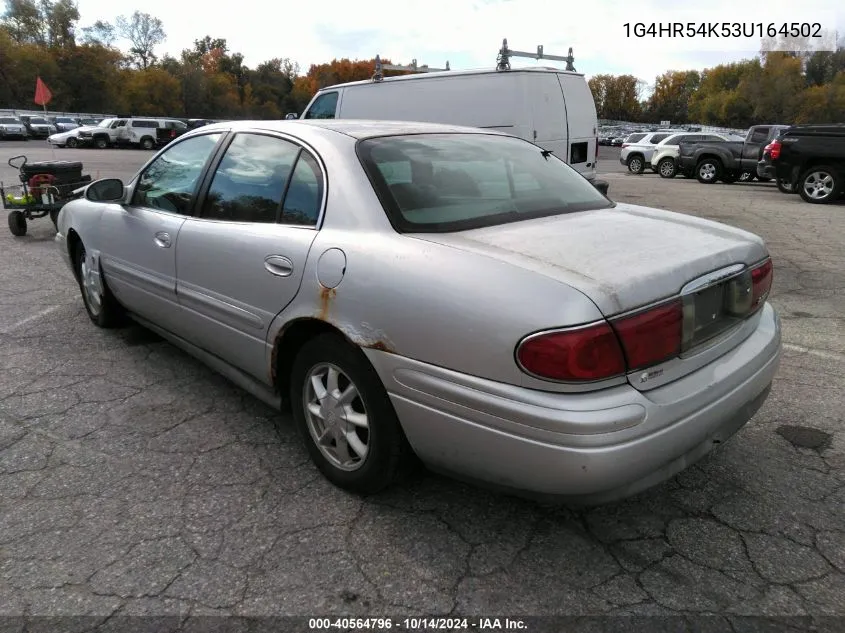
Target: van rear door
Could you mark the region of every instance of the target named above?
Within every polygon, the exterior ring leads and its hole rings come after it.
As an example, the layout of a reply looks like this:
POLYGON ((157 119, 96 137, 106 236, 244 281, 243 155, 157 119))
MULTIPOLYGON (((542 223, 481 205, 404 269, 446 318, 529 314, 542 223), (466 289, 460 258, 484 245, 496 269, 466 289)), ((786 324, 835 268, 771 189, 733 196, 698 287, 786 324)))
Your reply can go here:
POLYGON ((594 98, 583 75, 564 73, 557 73, 557 78, 565 100, 569 147, 565 160, 587 178, 592 179, 596 178, 597 144, 597 115, 594 98))
POLYGON ((547 72, 524 73, 526 88, 525 93, 533 120, 533 133, 528 139, 545 149, 551 151, 559 158, 569 162, 567 112, 562 90, 555 73, 547 72))

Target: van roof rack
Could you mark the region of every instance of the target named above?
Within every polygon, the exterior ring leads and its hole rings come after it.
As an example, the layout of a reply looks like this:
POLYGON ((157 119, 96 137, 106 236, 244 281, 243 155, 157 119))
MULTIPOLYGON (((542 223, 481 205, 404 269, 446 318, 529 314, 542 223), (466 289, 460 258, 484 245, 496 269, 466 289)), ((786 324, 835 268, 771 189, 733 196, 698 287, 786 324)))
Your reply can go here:
POLYGON ((411 64, 406 66, 390 64, 386 65, 382 63, 379 55, 375 56, 375 72, 372 78, 375 82, 382 81, 384 77, 383 70, 395 70, 415 72, 434 72, 447 71, 451 70, 448 59, 445 68, 433 68, 426 65, 418 65, 417 60, 413 59, 411 64))
POLYGON ((538 45, 536 53, 532 53, 512 50, 508 48, 507 39, 503 39, 502 46, 497 56, 497 70, 501 71, 510 70, 510 57, 521 57, 539 60, 544 59, 559 61, 567 62, 566 71, 575 71, 574 63, 573 50, 570 46, 567 57, 562 56, 548 55, 544 54, 543 45, 538 45))

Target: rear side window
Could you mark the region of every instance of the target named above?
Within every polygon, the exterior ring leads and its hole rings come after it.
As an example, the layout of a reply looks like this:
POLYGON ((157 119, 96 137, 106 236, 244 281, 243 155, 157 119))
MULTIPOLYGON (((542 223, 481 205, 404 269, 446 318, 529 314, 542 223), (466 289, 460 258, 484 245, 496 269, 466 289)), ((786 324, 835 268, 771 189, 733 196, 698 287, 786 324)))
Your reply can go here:
POLYGON ((656 134, 651 137, 651 138, 649 142, 653 144, 657 144, 659 143, 670 136, 669 134, 656 134))
POLYGON ((157 128, 159 124, 155 121, 147 120, 134 120, 131 125, 135 128, 157 128))
POLYGON ((571 144, 571 151, 570 164, 584 163, 587 161, 588 147, 588 142, 581 142, 571 144))
POLYGON ((643 139, 646 135, 647 134, 636 133, 638 134, 632 134, 625 138, 625 142, 628 143, 636 143, 643 139))
POLYGON ((334 119, 338 100, 338 92, 330 92, 319 96, 314 102, 305 115, 304 119, 334 119))

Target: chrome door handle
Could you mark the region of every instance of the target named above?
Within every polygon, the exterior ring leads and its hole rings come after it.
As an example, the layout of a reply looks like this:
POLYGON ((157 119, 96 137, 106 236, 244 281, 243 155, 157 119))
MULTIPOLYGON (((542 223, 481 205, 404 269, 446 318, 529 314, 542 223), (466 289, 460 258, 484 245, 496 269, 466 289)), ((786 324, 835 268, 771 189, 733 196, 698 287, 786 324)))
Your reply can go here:
POLYGON ((272 255, 265 258, 264 262, 264 266, 267 271, 274 275, 282 277, 286 277, 291 275, 294 268, 292 262, 286 257, 276 255, 272 255))
POLYGON ((165 232, 157 232, 154 237, 154 241, 155 245, 161 248, 169 248, 171 245, 171 238, 169 234, 165 232))

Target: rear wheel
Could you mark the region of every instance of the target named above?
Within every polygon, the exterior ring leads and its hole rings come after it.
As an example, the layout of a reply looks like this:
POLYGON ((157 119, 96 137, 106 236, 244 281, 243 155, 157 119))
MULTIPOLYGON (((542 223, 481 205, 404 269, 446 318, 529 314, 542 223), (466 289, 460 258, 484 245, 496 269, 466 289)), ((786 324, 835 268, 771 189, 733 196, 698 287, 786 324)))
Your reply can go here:
POLYGON ((9 211, 8 218, 8 225, 11 232, 14 236, 24 236, 27 232, 27 222, 24 213, 18 210, 9 211))
POLYGON ((676 174, 676 168, 674 159, 667 157, 659 161, 657 170, 661 177, 666 178, 674 178, 676 174))
POLYGON ((706 184, 713 184, 719 180, 722 176, 722 164, 716 159, 707 158, 700 161, 697 166, 695 174, 699 182, 706 184))
POLYGON ((777 188, 783 193, 789 194, 793 194, 797 193, 797 190, 789 180, 784 178, 777 178, 776 181, 777 188))
POLYGON ((313 461, 326 478, 339 487, 361 494, 374 493, 392 484, 401 468, 413 463, 414 459, 391 402, 378 375, 362 352, 337 334, 324 334, 306 343, 297 355, 292 369, 289 395, 295 421, 313 461))
POLYGON ((627 164, 629 171, 635 174, 642 174, 644 170, 645 165, 643 157, 639 155, 634 155, 628 158, 627 164))
POLYGON ((823 204, 830 203, 837 199, 842 190, 842 180, 840 175, 831 167, 824 165, 818 165, 810 168, 803 173, 798 182, 798 190, 803 200, 810 203, 823 204))

